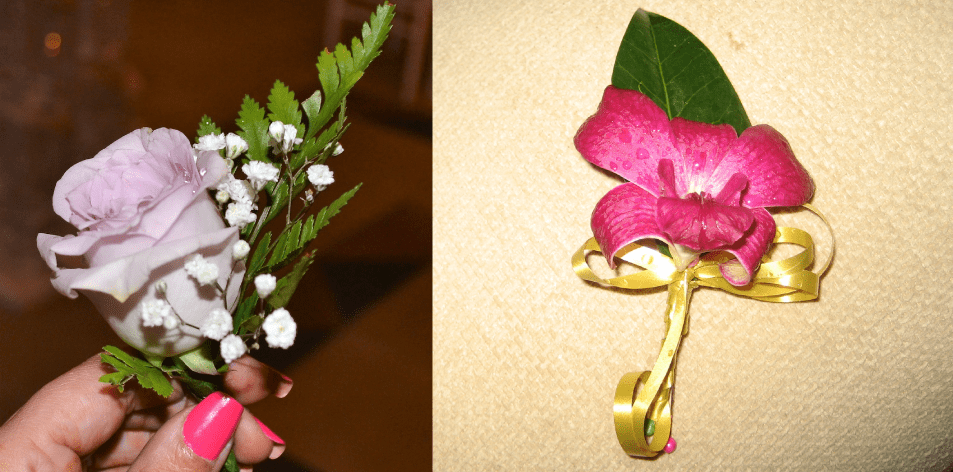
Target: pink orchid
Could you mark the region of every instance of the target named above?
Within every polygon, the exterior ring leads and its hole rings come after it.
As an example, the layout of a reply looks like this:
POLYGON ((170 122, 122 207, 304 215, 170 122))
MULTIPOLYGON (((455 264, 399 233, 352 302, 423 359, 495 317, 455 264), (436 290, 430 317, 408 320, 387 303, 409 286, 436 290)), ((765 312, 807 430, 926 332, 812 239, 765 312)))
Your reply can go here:
POLYGON ((759 125, 748 128, 739 137, 730 124, 714 125, 677 118, 669 120, 666 113, 642 93, 609 86, 596 113, 581 126, 574 139, 575 145, 585 159, 628 180, 610 191, 598 202, 592 216, 592 230, 611 267, 615 267, 613 256, 622 247, 640 239, 653 238, 669 244, 680 270, 690 266, 702 252, 725 251, 737 258, 721 265, 721 272, 730 283, 739 286, 748 284, 775 235, 776 225, 766 207, 796 206, 807 202, 813 194, 813 181, 796 158, 784 137, 770 126, 759 125))

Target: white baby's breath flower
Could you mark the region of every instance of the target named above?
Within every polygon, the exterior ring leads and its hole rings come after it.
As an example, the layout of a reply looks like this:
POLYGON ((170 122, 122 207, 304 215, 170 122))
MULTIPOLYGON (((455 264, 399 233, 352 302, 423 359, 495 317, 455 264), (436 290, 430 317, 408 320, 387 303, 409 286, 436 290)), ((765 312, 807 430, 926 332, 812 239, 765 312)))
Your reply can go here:
POLYGON ((214 264, 205 260, 201 255, 197 254, 191 260, 184 265, 184 269, 188 275, 196 279, 200 285, 210 285, 217 281, 219 273, 219 268, 214 264))
POLYGON ((219 204, 223 204, 228 202, 230 200, 230 196, 228 191, 224 190, 217 190, 215 195, 215 199, 219 204))
POLYGON ((233 133, 228 133, 225 137, 225 141, 226 157, 229 159, 233 159, 237 157, 248 150, 248 144, 243 138, 233 133))
POLYGON ((246 181, 237 179, 229 183, 228 190, 231 199, 238 202, 252 202, 250 190, 246 181))
POLYGON ((240 228, 256 221, 257 217, 253 212, 253 205, 249 202, 236 201, 229 204, 225 213, 225 218, 230 226, 236 226, 240 228))
POLYGON ((300 144, 303 140, 300 138, 296 138, 297 130, 295 126, 290 124, 284 124, 284 132, 282 138, 282 150, 285 152, 290 152, 296 144, 300 144))
POLYGON ((173 314, 169 314, 171 315, 165 317, 163 321, 163 325, 167 330, 171 330, 177 328, 180 323, 179 318, 173 314))
POLYGON ((240 260, 245 258, 249 254, 250 250, 250 246, 247 242, 243 240, 238 240, 233 246, 233 260, 240 260))
MULTIPOLYGON (((344 150, 343 146, 339 143, 335 143, 335 147, 332 153, 332 156, 338 156, 344 152, 344 150)), ((324 151, 326 151, 331 148, 332 144, 330 142, 324 149, 324 151)))
POLYGON ((243 340, 238 336, 234 334, 231 334, 223 338, 220 345, 221 354, 225 362, 230 364, 233 361, 244 355, 246 351, 246 347, 243 340))
POLYGON ((254 282, 257 292, 260 298, 263 299, 267 298, 275 289, 277 280, 275 276, 268 274, 262 274, 255 277, 254 282))
POLYGON ((163 325, 164 319, 171 314, 171 306, 163 300, 155 299, 151 299, 142 302, 140 307, 143 326, 150 327, 160 326, 163 325))
POLYGON ((274 147, 276 152, 289 153, 295 145, 300 144, 303 140, 300 138, 296 138, 297 134, 297 130, 295 126, 290 124, 285 124, 279 121, 274 121, 269 126, 270 145, 274 147))
POLYGON ((282 307, 273 311, 265 320, 262 327, 266 334, 266 342, 273 348, 281 348, 286 349, 293 345, 296 334, 296 324, 287 310, 282 307))
POLYGON ((251 198, 249 189, 247 183, 243 180, 236 179, 233 174, 227 173, 215 188, 219 192, 226 192, 229 198, 234 201, 247 201, 251 202, 251 198))
POLYGON ((318 192, 328 188, 326 187, 334 182, 333 172, 329 168, 327 165, 319 164, 311 165, 307 170, 307 175, 308 179, 318 192))
POLYGON ((277 121, 273 121, 269 126, 269 134, 272 140, 278 143, 282 142, 282 138, 284 131, 284 123, 277 121))
POLYGON ((168 286, 164 279, 159 279, 154 285, 155 290, 158 295, 163 295, 166 293, 168 286))
POLYGON ((210 134, 199 137, 199 143, 193 145, 193 149, 200 151, 217 151, 226 147, 226 138, 224 134, 210 134))
POLYGON ((272 164, 260 161, 252 161, 247 164, 243 165, 242 169, 252 186, 256 191, 260 190, 267 182, 277 182, 279 173, 279 169, 272 164))
POLYGON ((213 309, 205 323, 201 329, 203 335, 210 339, 217 340, 221 340, 227 335, 232 332, 233 324, 233 319, 229 312, 220 308, 213 309))

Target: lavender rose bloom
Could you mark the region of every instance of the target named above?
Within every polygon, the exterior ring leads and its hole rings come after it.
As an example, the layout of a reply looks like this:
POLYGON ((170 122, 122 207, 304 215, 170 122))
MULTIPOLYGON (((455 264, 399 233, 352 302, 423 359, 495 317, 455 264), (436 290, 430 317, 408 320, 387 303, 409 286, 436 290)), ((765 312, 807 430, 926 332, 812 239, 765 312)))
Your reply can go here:
POLYGON ((54 273, 52 283, 58 291, 72 298, 82 293, 91 300, 110 325, 124 341, 141 351, 166 356, 178 354, 198 347, 204 340, 199 330, 181 324, 173 328, 142 326, 141 303, 157 299, 156 282, 162 279, 167 285, 165 298, 185 322, 200 327, 213 309, 225 307, 232 311, 244 271, 241 264, 233 270, 231 248, 238 239, 237 227, 226 227, 207 189, 216 185, 228 171, 224 160, 214 151, 201 151, 195 159, 187 136, 175 130, 143 128, 126 135, 92 158, 78 163, 69 169, 56 185, 53 198, 54 211, 79 230, 78 234, 63 237, 45 234, 38 235, 38 249, 54 273), (219 267, 218 286, 229 289, 225 301, 214 286, 201 286, 185 273, 184 266, 196 253, 219 267), (57 256, 81 256, 86 264, 78 264, 79 257, 57 259, 57 256))

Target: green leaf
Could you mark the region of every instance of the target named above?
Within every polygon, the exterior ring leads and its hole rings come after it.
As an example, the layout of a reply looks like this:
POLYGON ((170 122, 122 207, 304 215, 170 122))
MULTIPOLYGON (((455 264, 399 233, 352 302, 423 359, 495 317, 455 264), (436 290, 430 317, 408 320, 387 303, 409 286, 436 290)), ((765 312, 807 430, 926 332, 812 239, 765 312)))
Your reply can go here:
POLYGON ((301 247, 299 240, 301 232, 302 223, 298 221, 289 228, 286 228, 279 237, 267 265, 272 266, 283 261, 293 252, 301 247))
POLYGON ((299 222, 284 230, 279 237, 272 251, 272 255, 264 266, 257 269, 253 274, 264 273, 271 273, 287 265, 304 250, 308 243, 316 237, 318 231, 327 225, 332 217, 338 214, 343 207, 356 193, 363 184, 358 184, 354 188, 342 195, 328 206, 321 209, 317 214, 309 216, 303 224, 299 222))
POLYGON ((155 390, 158 394, 164 397, 169 397, 173 390, 171 383, 163 370, 148 362, 130 355, 114 346, 104 346, 105 353, 100 353, 101 360, 115 368, 117 372, 101 376, 100 381, 116 385, 122 393, 125 382, 127 382, 134 376, 142 387, 155 390))
POLYGON ((161 369, 163 363, 165 359, 165 356, 162 356, 143 352, 142 354, 149 363, 154 366, 161 369))
POLYGON ((239 305, 233 318, 233 330, 239 334, 246 334, 253 331, 257 328, 253 321, 261 318, 255 315, 254 311, 259 299, 257 293, 253 291, 251 295, 247 296, 239 305))
MULTIPOLYGON (((282 179, 277 186, 272 183, 265 186, 272 198, 271 210, 269 214, 260 216, 258 220, 262 220, 265 225, 276 217, 287 214, 283 211, 290 200, 288 188, 288 183, 286 179, 282 179)), ((292 193, 295 197, 303 190, 307 182, 307 177, 304 172, 300 172, 297 176, 292 193)))
POLYGON ((230 451, 226 459, 223 469, 226 472, 240 472, 240 467, 237 460, 234 450, 230 451))
POLYGON ((199 138, 211 134, 216 134, 214 135, 223 134, 220 128, 216 126, 209 116, 203 115, 200 121, 198 130, 197 135, 195 139, 195 143, 199 143, 199 138))
POLYGON ((394 5, 386 4, 378 6, 376 11, 362 27, 362 42, 355 37, 351 42, 353 51, 349 51, 341 44, 333 52, 326 50, 320 54, 316 65, 325 100, 318 114, 314 117, 309 113, 309 126, 304 141, 315 136, 319 130, 325 126, 348 92, 360 78, 372 60, 380 54, 380 49, 390 30, 394 12, 394 5))
POLYGON ((656 422, 651 419, 646 419, 644 423, 644 436, 653 436, 655 431, 656 422))
POLYGON ((124 391, 124 383, 128 380, 122 372, 114 372, 112 373, 106 374, 100 377, 99 381, 105 383, 109 383, 117 386, 119 391, 122 392, 124 391))
POLYGON ((313 228, 310 231, 310 237, 313 238, 319 230, 326 226, 331 218, 339 213, 342 207, 355 195, 362 185, 361 182, 352 189, 342 195, 328 206, 323 208, 316 215, 313 228))
POLYGON ((191 371, 209 375, 217 373, 217 369, 214 363, 215 356, 213 353, 211 343, 205 342, 200 347, 177 356, 191 371))
MULTIPOLYGON (((175 374, 175 378, 181 383, 194 395, 202 400, 213 392, 222 390, 221 386, 209 381, 198 378, 189 373, 191 369, 178 357, 172 357, 173 361, 178 368, 178 372, 175 374)), ((217 379, 221 380, 221 377, 206 377, 210 379, 217 379)), ((215 371, 213 375, 217 376, 220 372, 215 371)), ((223 364, 227 369, 227 364, 223 364)))
POLYGON ((247 273, 257 275, 266 258, 271 242, 271 232, 267 232, 258 243, 252 256, 249 260, 247 273))
POLYGON ((316 90, 312 95, 301 104, 310 123, 315 122, 320 112, 321 102, 322 99, 320 90, 316 90))
POLYGON ((274 308, 284 307, 288 302, 313 261, 314 253, 312 252, 301 258, 289 274, 283 277, 277 282, 276 287, 272 294, 267 299, 268 305, 274 308))
POLYGON ((268 143, 268 129, 269 123, 265 118, 265 110, 253 99, 247 95, 244 98, 242 106, 236 123, 241 130, 237 134, 247 142, 249 148, 246 154, 250 159, 269 162, 268 155, 269 148, 268 143))
POLYGON ((637 90, 647 95, 667 113, 669 118, 680 117, 690 120, 715 124, 727 123, 734 127, 738 134, 751 125, 737 94, 717 60, 704 44, 684 27, 662 16, 639 9, 633 17, 624 35, 616 60, 611 83, 618 88, 637 90))
POLYGON ((269 102, 268 107, 269 112, 268 116, 271 121, 279 121, 285 124, 290 124, 295 126, 297 130, 297 136, 303 136, 305 130, 302 124, 302 114, 297 100, 295 100, 293 92, 279 80, 276 81, 268 98, 269 102))

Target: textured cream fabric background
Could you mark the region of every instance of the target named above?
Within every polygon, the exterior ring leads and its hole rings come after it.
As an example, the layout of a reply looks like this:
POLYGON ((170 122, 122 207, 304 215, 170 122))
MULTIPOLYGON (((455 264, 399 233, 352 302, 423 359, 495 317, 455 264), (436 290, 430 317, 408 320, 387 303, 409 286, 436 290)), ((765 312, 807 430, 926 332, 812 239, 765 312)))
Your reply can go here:
MULTIPOLYGON (((945 1, 869 2, 791 1, 571 1, 439 0, 434 2, 435 62, 433 416, 435 471, 511 470, 757 470, 942 471, 953 462, 953 254, 949 242, 953 227, 953 8, 945 1), (837 255, 818 302, 778 305, 749 300, 706 289, 696 290, 691 307, 691 330, 679 358, 674 424, 679 451, 652 461, 628 458, 616 443, 611 408, 615 385, 625 372, 651 368, 663 330, 664 291, 638 294, 600 289, 576 279, 568 258, 590 235, 589 218, 596 201, 619 181, 586 163, 571 145, 576 128, 594 111, 610 78, 615 54, 629 20, 638 7, 665 15, 691 30, 713 51, 735 86, 753 123, 769 123, 785 135, 818 186, 813 202, 828 215, 838 238, 837 255)), ((809 229, 824 252, 830 235, 806 214, 783 215, 783 222, 809 229)))

